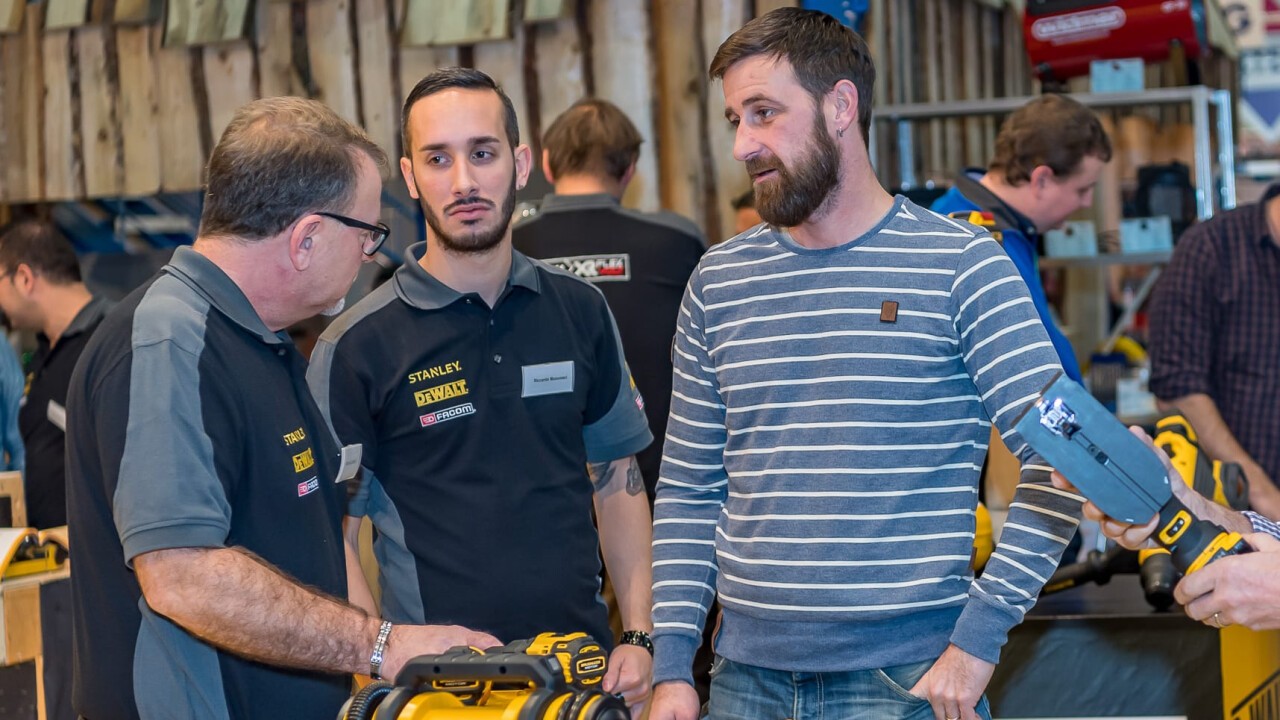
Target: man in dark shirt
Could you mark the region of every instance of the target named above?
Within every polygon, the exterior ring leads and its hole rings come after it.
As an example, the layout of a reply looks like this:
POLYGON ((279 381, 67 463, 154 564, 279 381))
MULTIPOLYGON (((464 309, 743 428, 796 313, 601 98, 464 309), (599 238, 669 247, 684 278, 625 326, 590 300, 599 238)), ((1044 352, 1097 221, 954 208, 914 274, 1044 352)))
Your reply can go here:
POLYGON ((389 231, 379 223, 382 152, 366 135, 318 102, 296 98, 270 98, 239 109, 211 155, 199 236, 145 285, 123 300, 87 346, 71 381, 68 399, 69 532, 77 542, 73 594, 75 711, 89 720, 168 717, 200 718, 333 718, 349 693, 351 673, 394 676, 407 659, 458 645, 493 646, 495 638, 456 627, 393 626, 339 599, 351 592, 348 581, 366 588, 351 546, 344 545, 341 523, 347 500, 346 483, 358 475, 360 447, 340 447, 305 384, 305 364, 284 329, 317 313, 336 314, 363 261, 375 254, 389 231))
POLYGON ((1280 183, 1269 188, 1262 201, 1225 212, 1188 230, 1180 240, 1171 262, 1154 291, 1150 307, 1151 369, 1150 388, 1164 406, 1177 407, 1193 424, 1205 449, 1216 459, 1240 463, 1249 481, 1251 507, 1271 519, 1280 518, 1280 493, 1274 484, 1280 476, 1280 331, 1280 183))
POLYGON ((651 499, 656 485, 670 407, 672 366, 671 349, 682 292, 706 245, 701 233, 690 221, 671 213, 642 213, 621 207, 620 200, 634 174, 642 140, 634 125, 619 108, 605 100, 583 99, 555 119, 544 135, 542 166, 556 193, 545 196, 537 215, 515 227, 512 240, 517 250, 590 281, 603 293, 615 317, 633 378, 646 404, 644 409, 652 433, 658 440, 636 455, 651 499))
POLYGON ((38 349, 30 363, 25 394, 19 413, 19 426, 26 453, 25 492, 29 526, 48 529, 66 524, 65 460, 66 396, 71 374, 84 347, 110 305, 107 301, 93 297, 82 282, 78 260, 71 245, 52 224, 40 221, 21 221, 0 234, 0 306, 15 328, 37 332, 38 349))

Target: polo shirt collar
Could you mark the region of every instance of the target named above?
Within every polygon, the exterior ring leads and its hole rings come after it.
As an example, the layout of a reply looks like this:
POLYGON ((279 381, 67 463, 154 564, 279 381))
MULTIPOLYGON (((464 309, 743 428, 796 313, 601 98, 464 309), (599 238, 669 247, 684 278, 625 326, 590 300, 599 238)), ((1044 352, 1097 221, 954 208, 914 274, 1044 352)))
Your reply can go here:
POLYGON ((71 337, 92 329, 106 314, 113 304, 109 299, 95 296, 78 312, 61 336, 63 338, 71 337))
MULTIPOLYGON (((421 265, 420 261, 427 251, 426 241, 414 244, 407 249, 405 262, 393 276, 394 288, 398 297, 411 306, 424 310, 435 310, 443 308, 466 296, 432 277, 421 265)), ((534 262, 520 252, 512 250, 512 263, 507 287, 523 287, 536 293, 540 291, 540 282, 534 262)))
POLYGON ((1006 203, 979 181, 986 171, 971 168, 960 174, 955 181, 955 186, 970 201, 996 216, 1007 226, 1018 230, 1029 239, 1033 240, 1040 235, 1034 224, 1029 218, 1006 203))
POLYGON ((163 270, 185 283, 197 292, 221 312, 236 323, 268 344, 280 344, 291 342, 286 332, 272 332, 265 324, 243 292, 225 272, 209 259, 189 247, 184 246, 177 249, 169 263, 163 270))
POLYGON ((565 195, 552 193, 545 195, 539 207, 539 212, 553 212, 565 210, 608 209, 618 208, 620 204, 616 198, 606 193, 565 195))

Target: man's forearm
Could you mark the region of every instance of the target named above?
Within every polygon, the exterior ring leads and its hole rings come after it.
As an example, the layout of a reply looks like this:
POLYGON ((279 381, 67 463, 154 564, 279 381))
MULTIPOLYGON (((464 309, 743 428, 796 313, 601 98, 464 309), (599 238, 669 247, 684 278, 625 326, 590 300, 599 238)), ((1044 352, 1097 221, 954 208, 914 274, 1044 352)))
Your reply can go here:
POLYGON ((649 631, 651 627, 651 571, 651 517, 647 498, 636 460, 633 456, 612 463, 606 472, 598 466, 591 468, 592 476, 607 480, 608 486, 597 485, 595 504, 598 520, 602 555, 617 596, 624 629, 649 631))
MULTIPOLYGON (((1212 398, 1205 394, 1196 393, 1168 401, 1161 401, 1162 408, 1176 409, 1189 420, 1197 435, 1201 446, 1215 459, 1227 462, 1236 462, 1249 469, 1258 467, 1257 463, 1239 443, 1221 416, 1220 412, 1212 398)), ((1250 483, 1259 479, 1250 475, 1250 483)))
POLYGON ((235 548, 181 548, 148 552, 134 559, 134 565, 145 599, 153 609, 205 641, 236 654, 268 664, 336 673, 365 673, 381 622, 362 610, 296 582, 251 553, 235 548))

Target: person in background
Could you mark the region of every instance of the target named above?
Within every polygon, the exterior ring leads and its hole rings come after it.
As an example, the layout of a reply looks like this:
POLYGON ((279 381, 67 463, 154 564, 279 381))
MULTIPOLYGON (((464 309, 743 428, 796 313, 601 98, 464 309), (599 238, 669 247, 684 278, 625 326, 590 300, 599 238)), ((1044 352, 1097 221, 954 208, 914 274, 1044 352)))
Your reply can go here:
POLYGON ((106 299, 93 297, 82 281, 79 262, 71 244, 52 223, 35 219, 18 222, 0 234, 0 307, 14 328, 36 332, 37 348, 28 368, 26 391, 18 417, 25 454, 24 486, 29 525, 41 529, 67 525, 66 472, 65 468, 68 385, 77 361, 111 305, 106 299))
POLYGON ((0 326, 4 331, 0 336, 5 347, 0 347, 0 469, 7 471, 23 471, 25 463, 25 452, 20 433, 18 419, 25 383, 24 375, 19 358, 8 338, 8 334, 10 330, 7 318, 0 312, 0 326))
POLYGON ((931 209, 944 214, 975 210, 991 213, 1002 238, 1002 245, 1027 285, 1038 314, 1053 343, 1066 374, 1078 383, 1083 377, 1073 348, 1052 317, 1038 267, 1045 232, 1060 227, 1074 212, 1092 206, 1094 188, 1103 168, 1112 157, 1112 145, 1098 117, 1088 108, 1064 95, 1049 94, 1036 98, 1009 115, 996 138, 995 153, 984 170, 972 168, 961 173, 952 187, 932 204, 931 209))
POLYGON ((733 200, 732 206, 735 212, 735 227, 733 232, 735 236, 742 233, 763 222, 761 217, 755 206, 754 189, 749 189, 733 200))

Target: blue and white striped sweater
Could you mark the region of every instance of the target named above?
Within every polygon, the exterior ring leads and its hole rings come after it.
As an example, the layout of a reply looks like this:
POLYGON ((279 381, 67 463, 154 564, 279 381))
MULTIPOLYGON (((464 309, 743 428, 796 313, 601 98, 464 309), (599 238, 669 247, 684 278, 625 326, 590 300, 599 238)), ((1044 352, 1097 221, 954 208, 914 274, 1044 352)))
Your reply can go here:
POLYGON ((1059 368, 1057 357, 1014 265, 990 237, 899 198, 890 214, 866 235, 838 248, 811 251, 765 225, 708 252, 692 278, 682 307, 676 343, 673 403, 655 509, 654 560, 655 681, 686 679, 714 586, 725 610, 717 651, 733 660, 786 670, 829 671, 891 666, 936 657, 949 642, 991 662, 1052 571, 1076 523, 1080 499, 1049 486, 1047 472, 1010 431, 1012 421, 1059 368), (969 568, 977 487, 993 420, 1025 464, 1002 540, 982 580, 974 584, 969 568), (886 303, 897 303, 894 321, 881 321, 886 303))

